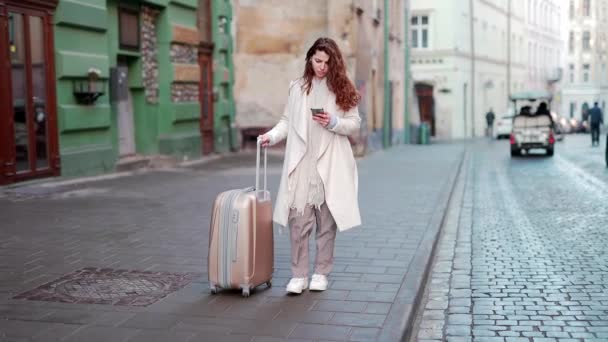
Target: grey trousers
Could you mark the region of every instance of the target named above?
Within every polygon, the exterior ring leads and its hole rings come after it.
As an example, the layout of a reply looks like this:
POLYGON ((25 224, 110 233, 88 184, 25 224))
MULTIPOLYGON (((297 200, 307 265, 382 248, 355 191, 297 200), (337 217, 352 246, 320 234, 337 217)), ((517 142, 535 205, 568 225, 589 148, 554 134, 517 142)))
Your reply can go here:
POLYGON ((314 226, 316 226, 316 245, 315 274, 329 275, 333 266, 335 238, 336 238, 337 226, 326 204, 324 202, 320 209, 309 206, 305 208, 303 215, 298 215, 295 209, 290 210, 288 221, 291 244, 291 267, 294 278, 303 278, 308 277, 309 265, 309 237, 314 226))

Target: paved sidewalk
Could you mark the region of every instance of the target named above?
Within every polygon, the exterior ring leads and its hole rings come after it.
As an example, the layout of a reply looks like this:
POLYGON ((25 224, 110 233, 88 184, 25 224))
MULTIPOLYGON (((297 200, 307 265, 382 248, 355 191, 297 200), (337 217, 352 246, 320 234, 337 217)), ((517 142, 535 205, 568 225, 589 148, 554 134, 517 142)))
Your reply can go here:
MULTIPOLYGON (((249 186, 253 183, 253 158, 249 156, 210 162, 197 169, 178 169, 140 173, 133 176, 91 183, 50 187, 40 185, 4 190, 0 197, 0 341, 269 341, 398 341, 408 325, 423 277, 462 159, 464 148, 461 144, 437 144, 428 146, 402 146, 376 153, 359 162, 360 192, 363 226, 337 236, 335 268, 330 278, 330 290, 320 293, 305 293, 300 296, 286 296, 284 288, 290 276, 288 235, 275 233, 275 274, 272 288, 259 287, 247 300, 238 292, 224 291, 214 296, 209 294, 206 273, 209 217, 214 196, 224 189, 249 186), (37 287, 59 279, 56 286, 37 287), (36 300, 12 299, 19 294, 36 300)), ((270 188, 275 195, 280 171, 280 158, 272 156, 269 170, 270 188)))

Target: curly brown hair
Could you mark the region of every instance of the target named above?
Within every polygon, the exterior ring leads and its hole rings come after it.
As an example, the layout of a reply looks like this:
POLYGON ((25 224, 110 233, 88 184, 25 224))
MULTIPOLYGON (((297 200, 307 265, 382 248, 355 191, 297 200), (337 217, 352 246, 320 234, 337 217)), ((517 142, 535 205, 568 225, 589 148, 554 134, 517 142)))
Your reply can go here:
POLYGON ((312 64, 312 56, 318 51, 324 52, 330 57, 328 63, 329 68, 327 76, 327 82, 329 90, 333 92, 336 96, 336 103, 342 110, 347 111, 358 105, 361 97, 355 86, 347 76, 345 64, 340 49, 333 39, 324 37, 316 40, 314 44, 311 46, 306 55, 306 64, 303 77, 304 83, 302 87, 306 94, 310 93, 312 85, 312 81, 315 75, 312 64))

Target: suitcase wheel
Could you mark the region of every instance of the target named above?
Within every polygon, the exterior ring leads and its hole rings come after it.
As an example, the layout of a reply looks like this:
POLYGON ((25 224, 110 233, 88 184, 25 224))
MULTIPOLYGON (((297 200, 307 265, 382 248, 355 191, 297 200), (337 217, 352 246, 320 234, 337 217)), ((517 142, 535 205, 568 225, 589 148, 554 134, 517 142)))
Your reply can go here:
POLYGON ((219 289, 215 286, 211 286, 210 289, 211 294, 213 295, 217 294, 218 290, 219 289))
POLYGON ((242 296, 246 298, 250 296, 250 288, 248 287, 242 289, 242 296))
POLYGON ((270 279, 267 283, 266 281, 266 285, 268 288, 272 287, 272 282, 270 279))

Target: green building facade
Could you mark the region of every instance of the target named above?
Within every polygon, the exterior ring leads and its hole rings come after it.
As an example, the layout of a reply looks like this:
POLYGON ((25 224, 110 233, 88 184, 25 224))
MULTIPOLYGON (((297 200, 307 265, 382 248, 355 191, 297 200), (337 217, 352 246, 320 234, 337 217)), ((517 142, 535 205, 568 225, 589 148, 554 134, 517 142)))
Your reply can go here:
POLYGON ((45 2, 34 0, 0 0, 0 72, 6 75, 0 82, 0 185, 47 176, 83 176, 115 171, 118 165, 159 155, 170 156, 178 161, 198 158, 203 154, 237 150, 236 130, 234 125, 235 109, 233 94, 234 74, 231 31, 232 13, 230 0, 49 0, 45 2))
POLYGON ((233 48, 232 19, 233 21, 232 9, 230 0, 212 0, 212 34, 215 47, 213 53, 214 66, 213 83, 214 91, 217 95, 215 105, 215 113, 214 128, 215 136, 214 143, 216 152, 224 152, 237 149, 237 130, 234 124, 236 111, 233 91, 234 79, 233 48))
POLYGON ((198 94, 199 73, 197 55, 197 0, 150 0, 144 1, 92 0, 80 1, 60 0, 55 15, 55 56, 57 87, 57 104, 58 128, 62 175, 83 175, 111 171, 119 159, 126 156, 159 154, 172 155, 179 158, 201 156, 201 141, 199 125, 200 109, 198 94), (105 93, 93 103, 82 103, 74 94, 74 89, 84 84, 85 90, 89 84, 105 93), (98 71, 99 75, 96 80, 90 81, 91 71, 98 71), (120 88, 123 94, 115 94, 120 88))

